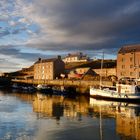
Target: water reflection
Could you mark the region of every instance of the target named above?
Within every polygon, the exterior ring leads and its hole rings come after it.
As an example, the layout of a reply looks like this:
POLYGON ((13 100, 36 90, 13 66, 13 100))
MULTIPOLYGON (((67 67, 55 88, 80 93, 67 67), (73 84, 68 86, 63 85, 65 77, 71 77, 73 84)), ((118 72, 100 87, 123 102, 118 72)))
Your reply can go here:
POLYGON ((38 93, 35 97, 34 95, 33 107, 33 111, 38 113, 38 117, 52 117, 58 119, 56 120, 60 120, 60 117, 64 116, 67 117, 73 118, 75 117, 79 117, 80 115, 78 114, 81 114, 86 115, 88 110, 89 102, 89 100, 88 99, 84 97, 68 98, 67 98, 63 96, 52 96, 40 94, 38 93))
POLYGON ((101 139, 105 140, 112 139, 119 139, 123 140, 128 139, 135 139, 140 140, 140 106, 136 104, 131 104, 115 102, 111 102, 96 100, 92 98, 88 98, 83 96, 79 96, 72 98, 68 98, 63 96, 47 95, 39 93, 29 94, 28 93, 10 92, 1 91, 0 94, 0 140, 36 140, 57 140, 61 139, 66 140, 82 140, 101 139))
POLYGON ((90 102, 91 105, 94 109, 93 113, 94 111, 95 115, 96 113, 100 114, 102 118, 108 117, 115 118, 116 122, 116 130, 117 134, 119 134, 121 139, 134 139, 139 140, 140 138, 140 105, 136 104, 121 103, 117 102, 102 101, 96 100, 92 98, 91 97, 90 102))
POLYGON ((27 139, 33 138, 33 134, 35 129, 33 121, 34 123, 36 119, 35 117, 31 112, 31 106, 30 108, 27 98, 28 100, 28 95, 13 94, 9 94, 8 92, 4 91, 5 92, 0 92, 0 140, 17 140, 24 139, 29 140, 27 139), (21 101, 17 99, 19 98, 22 100, 22 104, 21 101), (28 129, 31 127, 33 129, 28 129))

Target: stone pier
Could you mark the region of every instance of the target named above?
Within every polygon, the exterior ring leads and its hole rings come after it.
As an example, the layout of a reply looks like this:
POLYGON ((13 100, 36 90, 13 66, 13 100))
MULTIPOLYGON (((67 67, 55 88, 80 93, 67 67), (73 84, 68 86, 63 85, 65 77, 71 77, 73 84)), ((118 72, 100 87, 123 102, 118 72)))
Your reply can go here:
MULTIPOLYGON (((31 79, 23 80, 16 79, 12 79, 12 82, 17 83, 30 84, 35 85, 42 84, 50 86, 57 86, 72 87, 77 89, 75 90, 81 93, 85 93, 89 92, 90 85, 91 86, 99 86, 100 81, 99 83, 99 81, 81 80, 70 80, 66 79, 50 80, 35 80, 31 79)), ((113 86, 113 83, 110 81, 103 81, 102 84, 103 85, 108 87, 109 86, 113 86)))

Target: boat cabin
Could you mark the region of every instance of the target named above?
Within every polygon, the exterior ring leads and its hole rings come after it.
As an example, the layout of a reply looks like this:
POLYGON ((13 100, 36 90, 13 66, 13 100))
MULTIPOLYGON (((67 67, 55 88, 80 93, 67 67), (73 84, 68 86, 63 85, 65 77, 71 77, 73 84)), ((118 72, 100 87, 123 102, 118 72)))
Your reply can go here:
POLYGON ((137 84, 135 80, 136 79, 124 78, 122 79, 120 79, 118 84, 116 84, 116 89, 118 93, 124 93, 131 94, 136 93, 140 93, 140 86, 138 85, 137 84))

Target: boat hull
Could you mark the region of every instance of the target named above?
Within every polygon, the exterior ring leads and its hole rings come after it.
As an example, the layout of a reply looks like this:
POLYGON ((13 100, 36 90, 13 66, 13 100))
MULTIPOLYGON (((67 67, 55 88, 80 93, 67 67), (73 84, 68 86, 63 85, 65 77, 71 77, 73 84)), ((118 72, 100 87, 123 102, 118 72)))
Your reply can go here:
POLYGON ((140 103, 140 98, 134 98, 136 99, 128 98, 129 99, 123 98, 118 98, 108 97, 97 95, 92 95, 90 96, 96 99, 103 100, 111 101, 124 102, 138 103, 140 103))
POLYGON ((124 94, 126 93, 120 94, 114 91, 109 91, 111 90, 106 91, 98 89, 90 89, 90 96, 97 99, 114 100, 113 101, 129 102, 139 102, 140 104, 140 93, 138 94, 139 93, 135 94, 124 94))
POLYGON ((53 92, 51 88, 48 88, 44 89, 39 89, 37 90, 43 93, 52 93, 53 92))

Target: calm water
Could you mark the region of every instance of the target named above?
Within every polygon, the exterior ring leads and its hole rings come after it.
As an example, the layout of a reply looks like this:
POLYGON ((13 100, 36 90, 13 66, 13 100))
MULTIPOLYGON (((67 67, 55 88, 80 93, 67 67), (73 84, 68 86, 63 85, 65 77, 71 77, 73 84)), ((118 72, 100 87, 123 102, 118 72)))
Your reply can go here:
POLYGON ((39 93, 31 94, 15 92, 0 91, 0 140, 112 140, 110 139, 117 140, 131 140, 140 139, 140 115, 139 117, 140 106, 133 104, 123 104, 112 102, 99 101, 94 99, 81 96, 82 97, 69 98, 61 96, 52 96, 40 94, 39 93))

